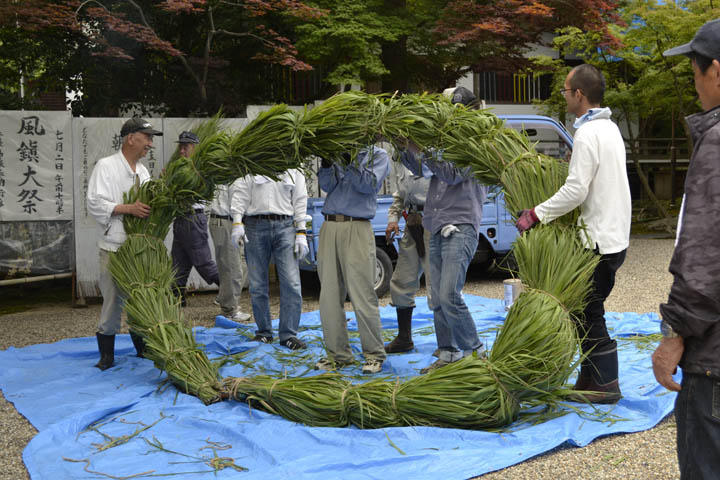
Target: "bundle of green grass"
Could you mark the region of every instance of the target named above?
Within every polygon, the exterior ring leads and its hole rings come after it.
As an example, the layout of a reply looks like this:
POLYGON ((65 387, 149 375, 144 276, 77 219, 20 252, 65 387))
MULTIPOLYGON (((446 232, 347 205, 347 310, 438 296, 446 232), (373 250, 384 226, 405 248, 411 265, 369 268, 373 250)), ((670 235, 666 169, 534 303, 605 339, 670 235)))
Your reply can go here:
POLYGON ((126 201, 140 200, 152 206, 149 219, 124 218, 128 240, 111 260, 111 270, 121 289, 128 295, 127 308, 130 328, 145 339, 148 356, 178 388, 208 403, 229 397, 300 423, 315 426, 343 426, 354 424, 361 428, 414 425, 468 428, 504 427, 535 406, 553 404, 567 393, 564 385, 577 362, 578 337, 571 317, 581 312, 596 260, 579 242, 573 213, 549 226, 539 226, 518 239, 514 251, 525 290, 511 308, 487 359, 470 356, 454 364, 408 380, 378 379, 356 385, 334 372, 306 378, 278 378, 266 376, 222 379, 193 336, 172 293, 172 266, 162 242, 174 216, 198 200, 210 200, 216 187, 248 174, 276 177, 289 168, 305 168, 313 155, 342 163, 353 162, 361 148, 369 148, 379 140, 404 143, 407 138, 424 149, 443 151, 442 160, 470 170, 481 183, 503 185, 511 212, 531 207, 552 195, 563 184, 568 168, 561 162, 538 154, 525 138, 489 112, 458 107, 439 95, 386 96, 349 92, 335 96, 313 109, 297 113, 280 105, 259 116, 238 134, 223 130, 217 117, 196 130, 202 141, 191 158, 174 157, 162 176, 130 191, 126 201))

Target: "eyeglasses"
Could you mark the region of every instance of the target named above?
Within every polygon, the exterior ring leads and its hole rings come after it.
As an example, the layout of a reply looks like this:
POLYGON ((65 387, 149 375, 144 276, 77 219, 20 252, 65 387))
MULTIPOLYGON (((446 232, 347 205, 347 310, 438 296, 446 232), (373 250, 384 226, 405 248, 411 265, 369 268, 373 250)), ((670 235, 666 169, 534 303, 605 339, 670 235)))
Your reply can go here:
POLYGON ((568 91, 572 91, 579 90, 576 88, 564 88, 559 90, 560 93, 563 94, 568 91))

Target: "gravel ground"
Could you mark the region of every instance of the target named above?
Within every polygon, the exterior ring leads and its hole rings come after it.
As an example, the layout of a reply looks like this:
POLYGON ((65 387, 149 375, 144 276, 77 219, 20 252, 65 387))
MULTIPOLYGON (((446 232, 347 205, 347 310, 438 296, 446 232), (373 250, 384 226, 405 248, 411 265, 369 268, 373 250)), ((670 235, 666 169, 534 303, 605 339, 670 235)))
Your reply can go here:
MULTIPOLYGON (((614 435, 602 438, 583 448, 561 447, 515 466, 485 475, 482 479, 568 479, 679 479, 675 450, 675 421, 671 416, 652 429, 641 433, 614 435)), ((615 289, 605 304, 608 311, 629 312, 657 312, 659 303, 667 299, 672 278, 667 270, 674 242, 668 239, 633 238, 625 263, 618 273, 615 289)), ((0 316, 0 349, 54 342, 64 338, 93 336, 100 309, 100 303, 92 303, 86 309, 73 309, 68 302, 43 304, 42 294, 32 300, 32 310, 0 316)), ((0 392, 0 479, 17 480, 29 478, 22 460, 22 450, 37 432, 0 392)), ((494 298, 503 298, 502 276, 496 275, 489 277, 483 272, 470 270, 464 292, 494 298)), ((214 293, 202 293, 191 296, 185 315, 196 325, 211 326, 218 309, 212 305, 214 293)), ((304 285, 304 311, 317 310, 319 289, 314 281, 304 285)), ((276 294, 271 296, 272 315, 278 315, 278 298, 276 294)), ((245 311, 250 311, 249 301, 244 291, 241 304, 245 311)), ((387 295, 381 302, 384 306, 390 301, 387 295)))

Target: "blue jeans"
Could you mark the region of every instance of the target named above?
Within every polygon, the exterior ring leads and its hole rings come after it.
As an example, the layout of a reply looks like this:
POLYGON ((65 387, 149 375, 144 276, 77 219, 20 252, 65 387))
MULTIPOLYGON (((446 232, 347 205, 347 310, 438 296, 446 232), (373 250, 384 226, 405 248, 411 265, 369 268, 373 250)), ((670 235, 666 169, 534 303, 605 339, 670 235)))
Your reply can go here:
POLYGON ((677 426, 677 451, 681 478, 689 480, 716 479, 720 470, 720 402, 720 380, 701 375, 684 373, 681 384, 682 388, 676 400, 675 411, 677 426))
POLYGON ((258 328, 257 335, 272 336, 272 327, 270 315, 268 271, 272 255, 275 264, 279 282, 280 304, 279 338, 281 342, 291 337, 296 336, 302 310, 302 297, 298 261, 294 254, 295 232, 293 219, 279 220, 261 219, 247 215, 243 220, 248 241, 245 245, 245 251, 249 277, 249 290, 254 318, 258 328))
MULTIPOLYGON (((467 270, 478 245, 478 234, 471 224, 458 224, 459 231, 445 238, 439 232, 431 236, 430 245, 431 295, 434 303, 434 322, 438 347, 441 351, 451 354, 459 350, 470 351, 479 348, 482 344, 479 338, 475 324, 465 303, 461 291, 465 282, 467 270)), ((444 359, 442 352, 439 358, 449 361, 450 357, 444 359)))

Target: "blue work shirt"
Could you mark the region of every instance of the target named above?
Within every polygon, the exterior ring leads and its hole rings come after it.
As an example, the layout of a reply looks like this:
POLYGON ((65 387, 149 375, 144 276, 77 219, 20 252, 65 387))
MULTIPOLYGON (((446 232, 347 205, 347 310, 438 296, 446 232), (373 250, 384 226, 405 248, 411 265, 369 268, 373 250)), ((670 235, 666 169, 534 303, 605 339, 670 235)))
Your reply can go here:
POLYGON ((320 168, 318 175, 318 183, 320 188, 327 193, 322 211, 324 215, 335 214, 340 214, 357 218, 372 219, 375 215, 377 207, 377 194, 390 170, 388 153, 383 149, 378 147, 373 147, 372 155, 368 155, 368 150, 364 149, 359 152, 355 163, 345 167, 335 164, 328 168, 320 168))
POLYGON ((479 183, 473 178, 470 167, 460 170, 451 163, 442 161, 440 152, 415 156, 412 152, 406 151, 401 153, 400 158, 401 162, 416 175, 422 175, 422 166, 426 166, 433 174, 430 183, 424 208, 423 227, 432 234, 436 234, 446 225, 471 224, 478 233, 481 221, 483 204, 487 196, 488 187, 479 183))

